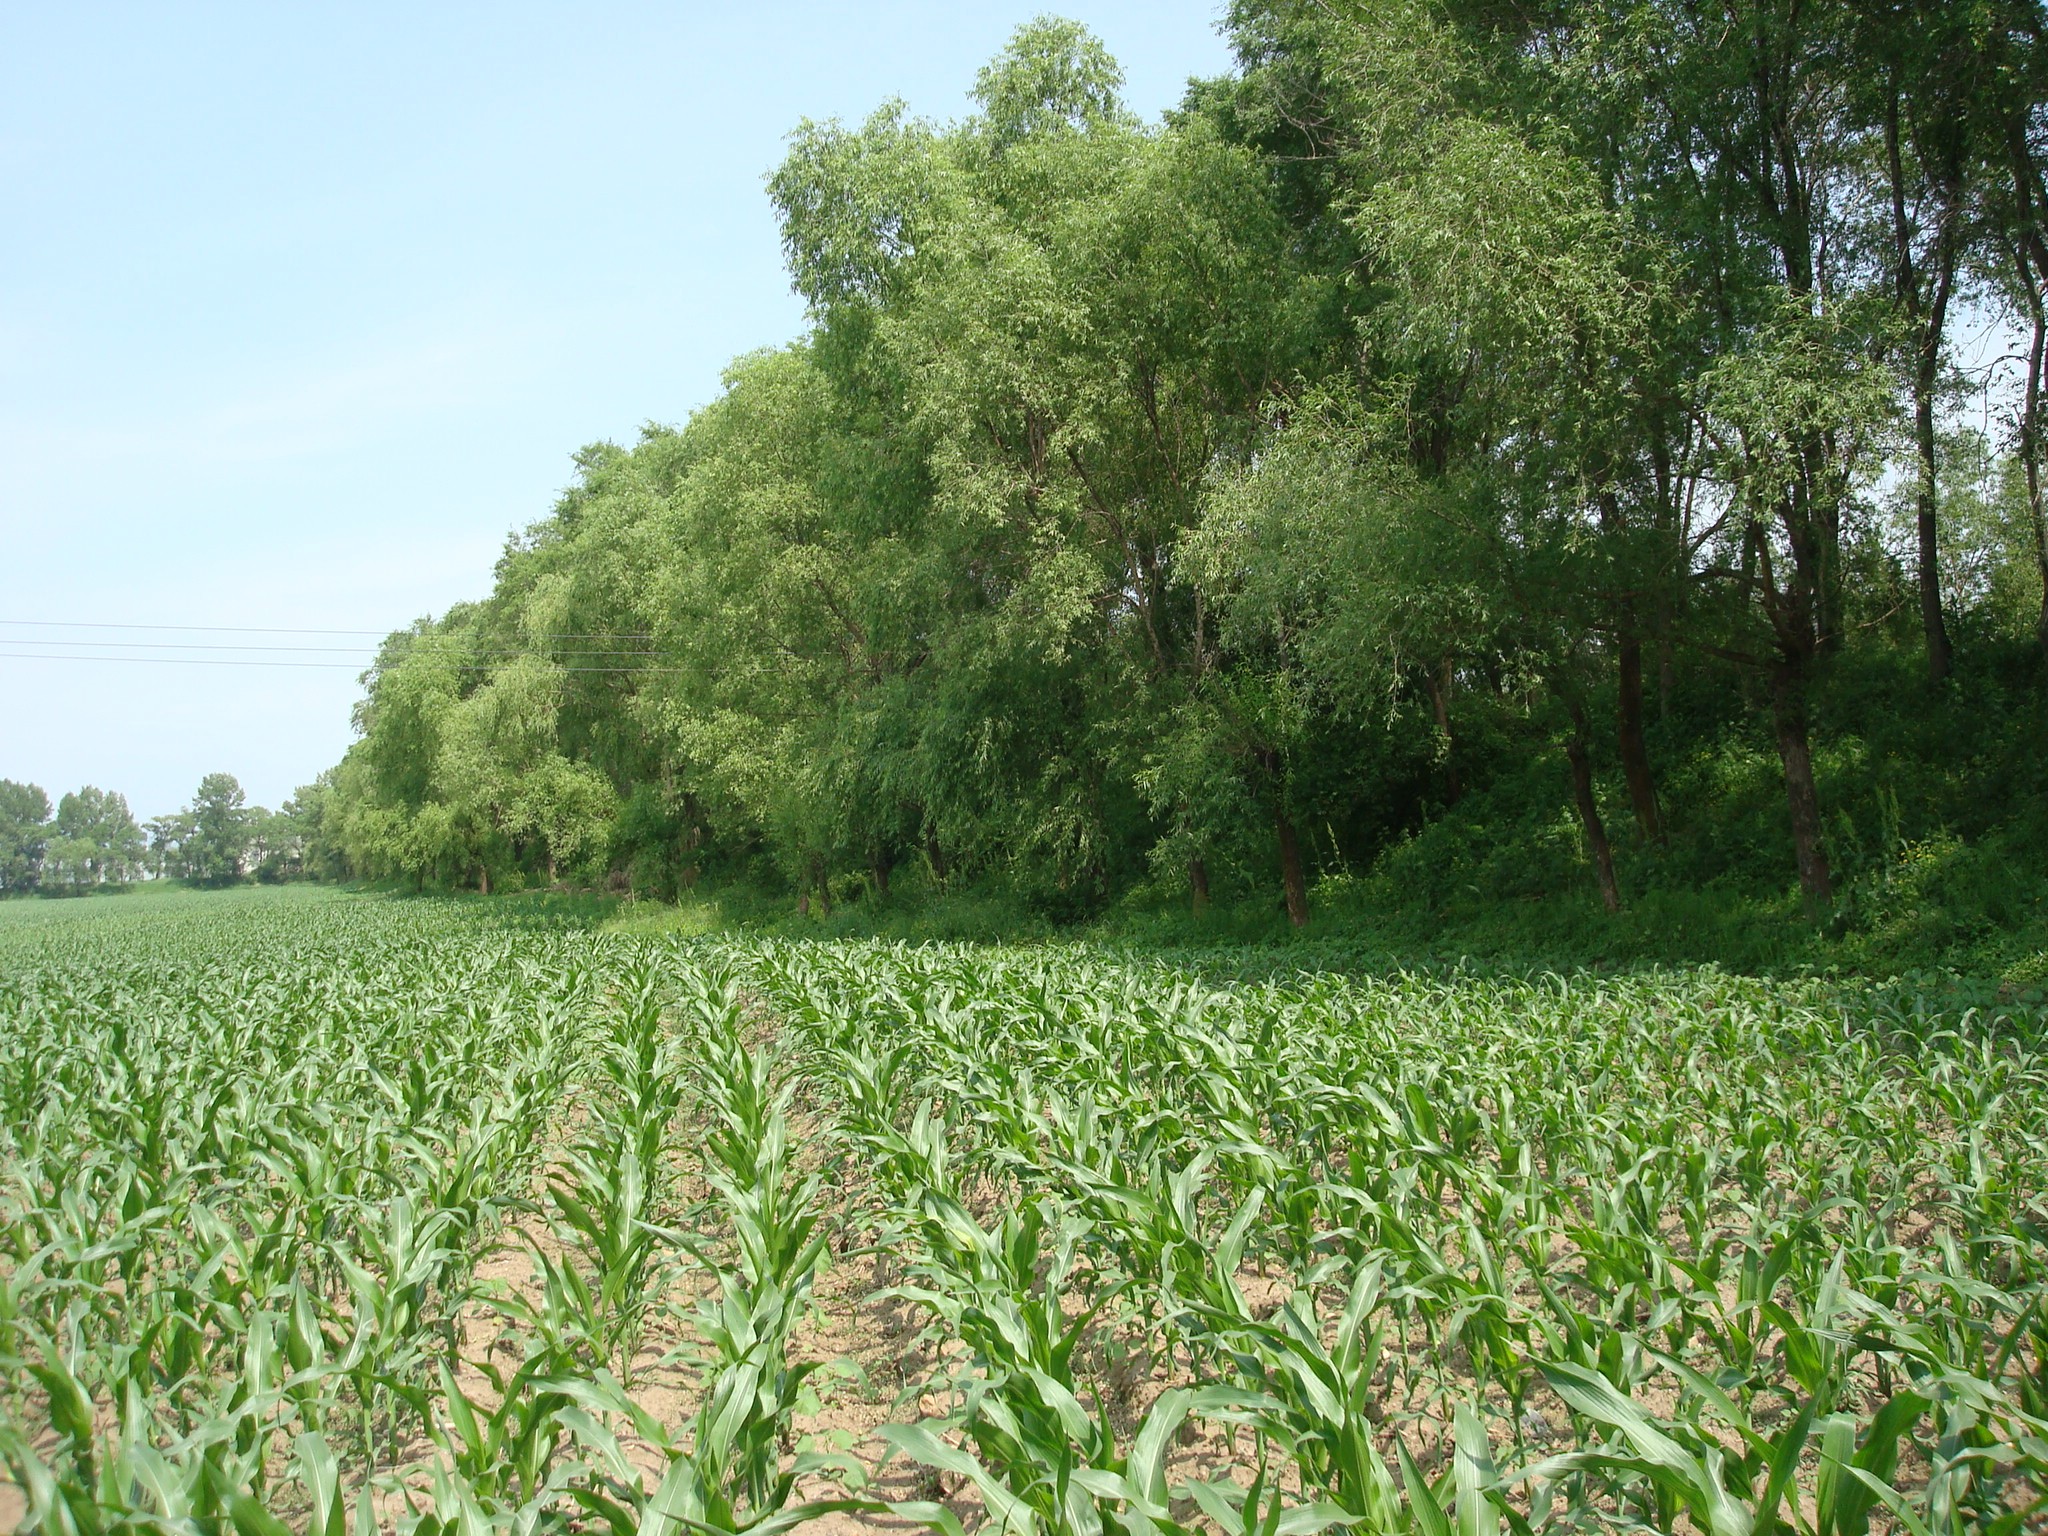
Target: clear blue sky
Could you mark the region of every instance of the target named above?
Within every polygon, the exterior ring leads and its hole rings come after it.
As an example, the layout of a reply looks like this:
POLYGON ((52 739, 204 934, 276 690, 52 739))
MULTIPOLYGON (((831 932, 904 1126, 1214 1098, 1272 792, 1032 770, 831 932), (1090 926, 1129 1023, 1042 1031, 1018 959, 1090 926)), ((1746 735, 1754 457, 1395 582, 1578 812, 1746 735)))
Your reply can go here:
MULTIPOLYGON (((546 514, 580 444, 682 419, 712 396, 729 358, 800 332, 762 182, 800 118, 858 118, 892 95, 929 117, 961 115, 975 72, 1028 16, 1048 8, 1091 25, 1126 67, 1129 104, 1149 118, 1177 101, 1188 76, 1220 73, 1230 62, 1206 0, 1092 0, 1061 5, 768 4, 9 6, 0 11, 0 527, 0 619, 385 631, 485 591, 505 534, 546 514)), ((0 659, 0 774, 60 793, 88 782, 125 793, 140 817, 177 808, 207 771, 235 772, 256 802, 272 805, 339 758, 350 740, 356 656, 305 651, 334 670, 0 659)), ((0 653, 113 651, 104 643, 180 636, 0 624, 0 653)), ((277 635, 247 637, 307 646, 374 642, 277 635)))

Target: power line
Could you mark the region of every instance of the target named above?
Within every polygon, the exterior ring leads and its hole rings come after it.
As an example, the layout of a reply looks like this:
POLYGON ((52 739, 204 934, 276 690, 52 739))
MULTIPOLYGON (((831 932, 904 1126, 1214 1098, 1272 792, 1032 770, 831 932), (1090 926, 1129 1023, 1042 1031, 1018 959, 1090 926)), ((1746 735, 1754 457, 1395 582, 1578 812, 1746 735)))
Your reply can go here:
MULTIPOLYGON (((345 654, 368 654, 378 647, 354 646, 341 647, 243 643, 173 642, 134 640, 100 641, 70 637, 48 640, 34 637, 9 637, 7 643, 55 647, 67 646, 100 649, 213 650, 345 654)), ((517 659, 530 656, 547 657, 550 653, 524 648, 463 645, 462 654, 517 659)), ((645 649, 617 650, 593 650, 575 649, 561 653, 572 656, 656 656, 658 652, 645 649)))
MULTIPOLYGON (((78 655, 43 652, 17 653, 0 652, 0 659, 148 664, 195 665, 314 669, 365 670, 359 663, 205 657, 78 655)), ((566 673, 669 675, 685 672, 685 668, 568 665, 558 669, 566 673)), ((427 661, 408 663, 432 670, 451 672, 494 672, 502 669, 496 664, 470 664, 427 661)))
POLYGON ((285 628, 175 624, 149 624, 124 622, 53 620, 0 619, 0 625, 14 627, 112 629, 135 631, 156 631, 343 636, 381 636, 392 632, 374 630, 285 628))
MULTIPOLYGON (((107 629, 131 631, 293 635, 298 636, 364 636, 382 639, 397 635, 413 638, 434 638, 414 635, 407 630, 338 629, 176 624, 149 624, 128 622, 6 619, 0 617, 0 625, 11 627, 107 629)), ((527 637, 533 640, 633 640, 652 641, 658 637, 650 633, 581 632, 544 634, 527 637)))

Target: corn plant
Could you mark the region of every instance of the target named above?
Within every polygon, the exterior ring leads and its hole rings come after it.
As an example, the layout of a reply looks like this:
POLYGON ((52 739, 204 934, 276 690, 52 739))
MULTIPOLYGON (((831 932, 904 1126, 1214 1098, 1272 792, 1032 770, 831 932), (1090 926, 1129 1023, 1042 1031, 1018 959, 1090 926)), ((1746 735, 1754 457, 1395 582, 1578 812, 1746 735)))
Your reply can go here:
MULTIPOLYGON (((2048 1057, 2040 1018, 1948 1012, 1822 978, 1768 981, 1711 971, 1592 977, 1344 971, 1340 954, 1146 956, 1075 944, 1017 949, 632 938, 499 921, 486 906, 304 892, 189 902, 165 921, 22 924, 0 911, 0 1451, 38 1529, 260 1532, 780 1531, 828 1510, 876 1511, 862 1468, 802 1443, 813 1360, 798 1344, 835 1250, 876 1255, 886 1304, 917 1311, 945 1411, 882 1436, 994 1521, 1029 1530, 1436 1531, 2024 1532, 2048 1509, 2048 1057), (482 1279, 481 1264, 524 1245, 532 1277, 482 1279), (687 1393, 671 1419, 646 1410, 650 1373, 687 1393), (695 1311, 673 1299, 689 1270, 710 1288, 695 1311)), ((949 1533, 963 1517, 928 1499, 896 1512, 949 1533)))

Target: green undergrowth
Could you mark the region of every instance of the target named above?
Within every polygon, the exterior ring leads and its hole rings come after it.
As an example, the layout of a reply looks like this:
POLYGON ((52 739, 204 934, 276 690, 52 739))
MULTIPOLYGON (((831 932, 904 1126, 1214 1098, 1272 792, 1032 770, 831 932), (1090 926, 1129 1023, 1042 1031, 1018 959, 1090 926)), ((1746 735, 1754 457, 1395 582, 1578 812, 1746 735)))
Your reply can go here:
POLYGON ((1164 950, 1254 947, 1345 957, 1348 968, 1475 966, 1503 972, 1713 965, 1749 974, 1839 974, 2027 1003, 2048 991, 2048 711, 2036 650, 1981 648, 1941 693, 1930 693, 1904 657, 1859 657, 1825 673, 1814 695, 1816 769, 1837 899, 1819 922, 1808 919, 1795 890, 1782 771, 1751 701, 1682 690, 1656 711, 1647 734, 1665 823, 1661 840, 1640 835, 1615 764, 1605 762, 1598 789, 1625 905, 1612 915, 1598 901, 1561 754, 1472 750, 1467 793, 1362 864, 1347 864, 1304 826, 1311 854, 1322 848, 1304 931, 1288 925, 1276 871, 1253 859, 1210 861, 1217 900, 1198 915, 1177 874, 1056 911, 1028 883, 999 873, 938 889, 919 863, 899 870, 884 900, 856 873, 836 880, 832 910, 801 913, 789 893, 742 888, 701 891, 682 904, 626 903, 609 922, 633 932, 735 930, 818 937, 999 942, 1080 939, 1164 950))

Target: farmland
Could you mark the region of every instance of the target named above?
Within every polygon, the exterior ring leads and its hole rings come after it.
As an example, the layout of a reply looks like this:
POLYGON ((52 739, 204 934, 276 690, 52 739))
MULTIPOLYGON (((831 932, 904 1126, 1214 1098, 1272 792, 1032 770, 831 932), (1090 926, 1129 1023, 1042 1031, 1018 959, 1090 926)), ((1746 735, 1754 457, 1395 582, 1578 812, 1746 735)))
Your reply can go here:
POLYGON ((2048 1484, 2048 1064, 2037 1019, 1927 1013, 1898 998, 1702 971, 1592 977, 1307 973, 1278 951, 1219 951, 1182 964, 1082 946, 1007 949, 604 934, 568 910, 291 889, 0 907, 0 1437, 14 1522, 52 1531, 682 1531, 823 1528, 1308 1532, 2030 1530, 2048 1484))

